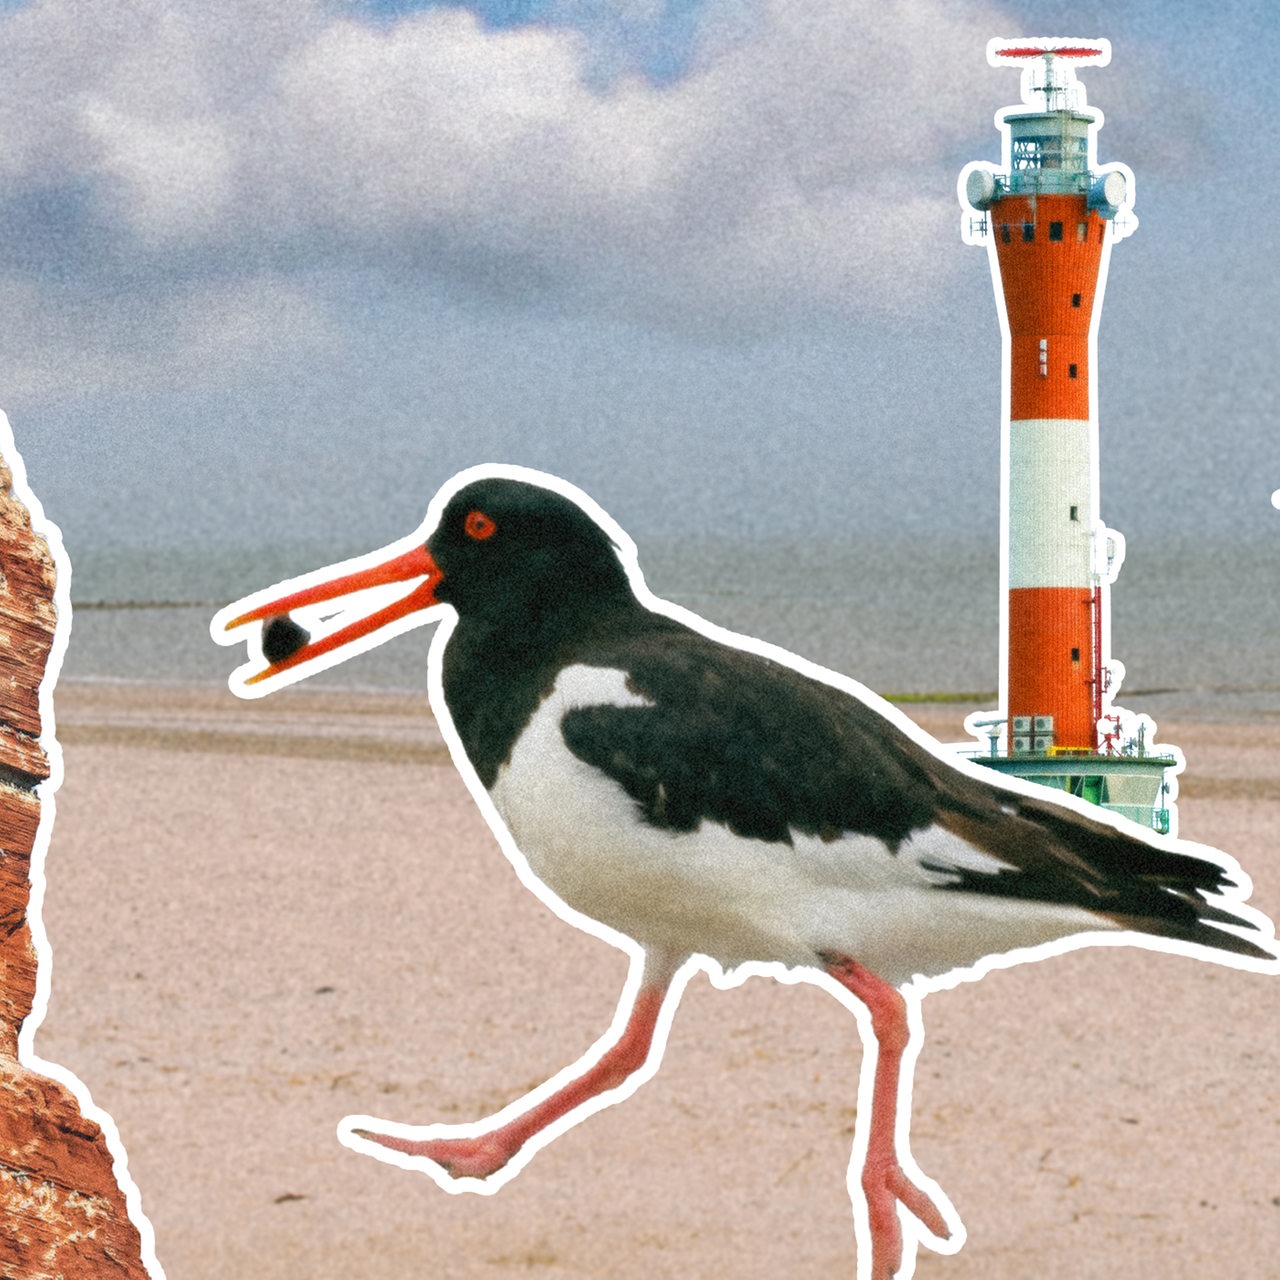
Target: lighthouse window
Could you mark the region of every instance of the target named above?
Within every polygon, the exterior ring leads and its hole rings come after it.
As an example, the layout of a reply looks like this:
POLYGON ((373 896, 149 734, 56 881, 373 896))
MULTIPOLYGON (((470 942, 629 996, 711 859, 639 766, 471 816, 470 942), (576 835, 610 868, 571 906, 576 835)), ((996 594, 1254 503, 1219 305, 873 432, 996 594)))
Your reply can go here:
POLYGON ((1073 308, 1079 308, 1081 305, 1081 294, 1077 292, 1072 294, 1071 304, 1073 308))
POLYGON ((1052 241, 1063 241, 1064 224, 1060 221, 1052 221, 1049 225, 1049 239, 1052 241))
POLYGON ((1071 505, 1069 508, 1069 519, 1074 522, 1078 522, 1079 517, 1078 512, 1078 505, 1071 505))
POLYGON ((1038 140, 1032 139, 1015 139, 1012 148, 1012 167, 1016 170, 1034 169, 1040 166, 1040 144, 1038 140))
POLYGON ((1022 223, 1022 237, 1024 242, 1030 242, 1034 241, 1034 237, 1035 230, 1034 223, 1028 222, 1022 223))
POLYGON ((1074 646, 1071 650, 1071 661, 1077 664, 1080 660, 1080 649, 1074 646))
POLYGON ((1011 239, 1010 228, 1008 223, 1002 223, 1000 228, 1001 234, 1002 243, 1010 243, 1011 239))
POLYGON ((1069 378, 1074 379, 1078 377, 1078 365, 1072 362, 1068 367, 1068 372, 1069 378))
POLYGON ((1077 226, 1077 241, 1083 243, 1087 237, 1087 222, 1079 222, 1077 226))

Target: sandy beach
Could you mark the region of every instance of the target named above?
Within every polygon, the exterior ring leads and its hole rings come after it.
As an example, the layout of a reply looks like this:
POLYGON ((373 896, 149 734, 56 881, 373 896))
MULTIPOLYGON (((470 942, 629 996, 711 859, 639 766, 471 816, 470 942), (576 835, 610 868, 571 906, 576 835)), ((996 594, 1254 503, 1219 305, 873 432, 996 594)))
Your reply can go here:
MULTIPOLYGON (((575 1059, 609 1024, 626 971, 625 956, 565 925, 520 885, 451 766, 424 699, 297 689, 248 706, 219 690, 64 683, 56 701, 66 768, 49 859, 45 921, 54 949, 53 998, 36 1047, 77 1072, 117 1123, 171 1280, 387 1280, 421 1276, 853 1280, 854 1235, 846 1183, 860 1055, 856 1022, 821 990, 755 981, 726 994, 695 978, 679 1010, 661 1073, 632 1098, 575 1127, 494 1197, 444 1194, 432 1181, 351 1153, 334 1138, 338 1120, 356 1111, 417 1123, 485 1116, 575 1059)), ((949 1193, 970 1233, 957 1257, 922 1256, 917 1274, 928 1279, 1268 1276, 1280 1255, 1280 981, 1130 948, 1087 951, 1008 971, 928 999, 911 1128, 917 1160, 949 1193)), ((1258 907, 1280 913, 1280 723, 1263 720, 1162 722, 1160 740, 1180 744, 1189 760, 1180 802, 1182 835, 1226 849, 1252 873, 1258 907)), ((956 740, 966 706, 910 708, 929 730, 956 740)))

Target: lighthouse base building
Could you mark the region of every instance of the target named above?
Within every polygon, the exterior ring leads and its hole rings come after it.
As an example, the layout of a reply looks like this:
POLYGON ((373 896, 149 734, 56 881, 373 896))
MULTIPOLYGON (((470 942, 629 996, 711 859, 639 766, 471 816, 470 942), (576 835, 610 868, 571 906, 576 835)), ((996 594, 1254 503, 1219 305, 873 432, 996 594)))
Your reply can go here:
POLYGON ((1181 759, 1176 751, 1152 746, 1152 721, 1111 706, 1122 668, 1110 659, 1109 589, 1123 557, 1123 540, 1103 524, 1099 515, 1097 393, 1094 373, 1099 316, 1112 244, 1137 226, 1132 214, 1132 175, 1120 164, 1098 168, 1094 156, 1101 113, 1088 109, 1073 67, 1110 61, 1107 41, 992 41, 987 53, 992 64, 1023 67, 1022 102, 996 115, 1004 146, 1002 169, 975 162, 960 176, 965 240, 987 247, 1003 331, 1001 710, 969 718, 970 731, 989 740, 981 759, 993 768, 1070 792, 1164 832, 1175 826, 1172 798, 1181 759))

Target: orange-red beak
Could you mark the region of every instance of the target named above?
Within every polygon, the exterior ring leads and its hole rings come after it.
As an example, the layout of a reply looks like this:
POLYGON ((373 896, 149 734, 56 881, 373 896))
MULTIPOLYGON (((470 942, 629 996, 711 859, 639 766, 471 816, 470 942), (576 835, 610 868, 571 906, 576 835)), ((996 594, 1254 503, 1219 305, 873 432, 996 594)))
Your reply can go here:
POLYGON ((310 640, 304 630, 297 634, 305 641, 286 655, 273 660, 261 671, 246 678, 245 684, 252 685, 361 639, 411 613, 437 605, 434 591, 443 576, 426 547, 418 547, 386 562, 301 589, 248 610, 224 624, 226 632, 254 622, 266 622, 288 616, 295 611, 377 587, 423 579, 401 598, 315 640, 310 640))

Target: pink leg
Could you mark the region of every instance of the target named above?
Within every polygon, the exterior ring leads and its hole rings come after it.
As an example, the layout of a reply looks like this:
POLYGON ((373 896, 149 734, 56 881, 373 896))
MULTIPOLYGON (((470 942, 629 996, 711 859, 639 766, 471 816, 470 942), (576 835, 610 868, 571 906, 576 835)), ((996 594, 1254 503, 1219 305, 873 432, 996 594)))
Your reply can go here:
POLYGON ((868 1007, 878 1045, 868 1143, 861 1184, 867 1202, 872 1243, 872 1280, 892 1280, 902 1264, 902 1231, 897 1206, 899 1202, 936 1236, 947 1239, 951 1233, 940 1210, 929 1196, 906 1177, 897 1158, 896 1134, 901 1062, 910 1035, 904 998, 897 990, 848 957, 829 957, 829 973, 868 1007))
POLYGON ((368 1131, 356 1131, 363 1137, 391 1149, 426 1158, 442 1166, 451 1176, 485 1178, 502 1168, 533 1135, 592 1098, 620 1085, 647 1061, 667 983, 641 987, 627 1023, 620 1036, 593 1065, 546 1098, 498 1128, 474 1137, 440 1138, 416 1141, 368 1131))

